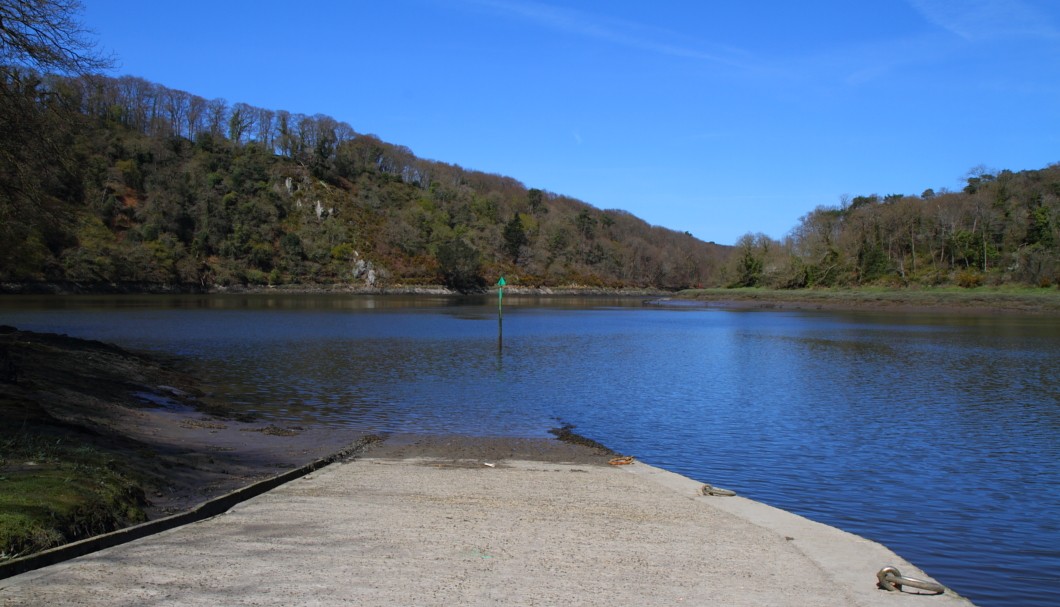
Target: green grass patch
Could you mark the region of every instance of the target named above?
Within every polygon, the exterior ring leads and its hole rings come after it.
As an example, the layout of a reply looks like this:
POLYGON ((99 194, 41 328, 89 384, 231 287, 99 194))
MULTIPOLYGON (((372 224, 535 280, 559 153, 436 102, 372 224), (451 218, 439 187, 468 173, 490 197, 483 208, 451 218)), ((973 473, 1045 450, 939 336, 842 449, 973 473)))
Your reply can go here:
POLYGON ((121 470, 120 464, 107 453, 86 445, 71 445, 48 436, 23 429, 18 435, 0 437, 0 560, 14 558, 146 520, 144 508, 147 502, 139 481, 121 470))

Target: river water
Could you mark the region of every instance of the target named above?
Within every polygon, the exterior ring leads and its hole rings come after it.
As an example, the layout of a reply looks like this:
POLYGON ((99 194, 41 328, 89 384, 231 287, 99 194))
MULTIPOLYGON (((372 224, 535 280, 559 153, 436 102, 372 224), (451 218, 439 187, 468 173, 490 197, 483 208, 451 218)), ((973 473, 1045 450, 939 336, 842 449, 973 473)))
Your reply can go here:
POLYGON ((637 299, 506 298, 502 327, 494 298, 471 298, 226 295, 222 296, 0 298, 0 322, 26 329, 57 332, 178 356, 214 390, 242 408, 276 420, 317 421, 367 430, 541 437, 562 422, 622 453, 883 543, 981 606, 1056 606, 1060 598, 1060 319, 1037 317, 647 308, 637 299))

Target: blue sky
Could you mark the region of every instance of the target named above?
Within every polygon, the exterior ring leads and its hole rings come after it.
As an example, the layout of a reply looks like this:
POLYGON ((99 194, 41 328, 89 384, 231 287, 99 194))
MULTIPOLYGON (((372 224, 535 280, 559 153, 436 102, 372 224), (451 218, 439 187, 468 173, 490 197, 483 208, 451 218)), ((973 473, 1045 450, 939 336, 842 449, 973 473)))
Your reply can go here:
POLYGON ((1054 0, 700 1, 405 0, 361 1, 186 0, 171 2, 84 0, 83 22, 120 62, 112 75, 132 75, 205 97, 306 114, 326 114, 427 158, 512 177, 527 185, 577 198, 598 207, 624 209, 653 223, 727 245, 751 231, 782 239, 816 205, 837 205, 842 195, 920 194, 925 188, 959 190, 970 168, 1030 170, 1060 162, 1060 3, 1054 0))

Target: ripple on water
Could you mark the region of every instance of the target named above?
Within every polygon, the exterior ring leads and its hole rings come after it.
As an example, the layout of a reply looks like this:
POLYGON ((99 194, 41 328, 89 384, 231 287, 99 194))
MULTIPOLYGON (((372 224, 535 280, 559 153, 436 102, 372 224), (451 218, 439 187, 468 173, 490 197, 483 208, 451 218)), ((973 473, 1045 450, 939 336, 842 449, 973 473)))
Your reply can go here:
POLYGON ((506 307, 503 348, 498 348, 496 316, 489 306, 394 305, 349 306, 300 298, 298 305, 255 306, 252 298, 239 306, 138 303, 134 305, 9 309, 4 322, 29 329, 50 330, 189 357, 220 394, 248 408, 279 419, 317 419, 371 430, 543 436, 559 419, 577 425, 578 432, 651 463, 882 542, 980 605, 1054 606, 1060 603, 1060 512, 1060 323, 1052 319, 1002 318, 956 319, 860 314, 643 310, 637 307, 506 307))

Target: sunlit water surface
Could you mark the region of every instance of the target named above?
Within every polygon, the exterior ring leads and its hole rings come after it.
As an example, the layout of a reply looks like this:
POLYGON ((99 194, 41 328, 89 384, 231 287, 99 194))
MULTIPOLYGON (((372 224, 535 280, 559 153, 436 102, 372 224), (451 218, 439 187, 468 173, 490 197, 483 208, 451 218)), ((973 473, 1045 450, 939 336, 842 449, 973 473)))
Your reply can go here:
POLYGON ((374 431, 543 436, 561 421, 574 424, 578 432, 645 461, 881 542, 980 605, 1056 606, 1060 598, 1060 321, 1046 318, 656 309, 630 299, 571 300, 506 298, 502 335, 494 299, 230 295, 226 296, 0 299, 0 322, 26 329, 57 332, 180 356, 214 390, 245 409, 278 420, 314 420, 374 431))

